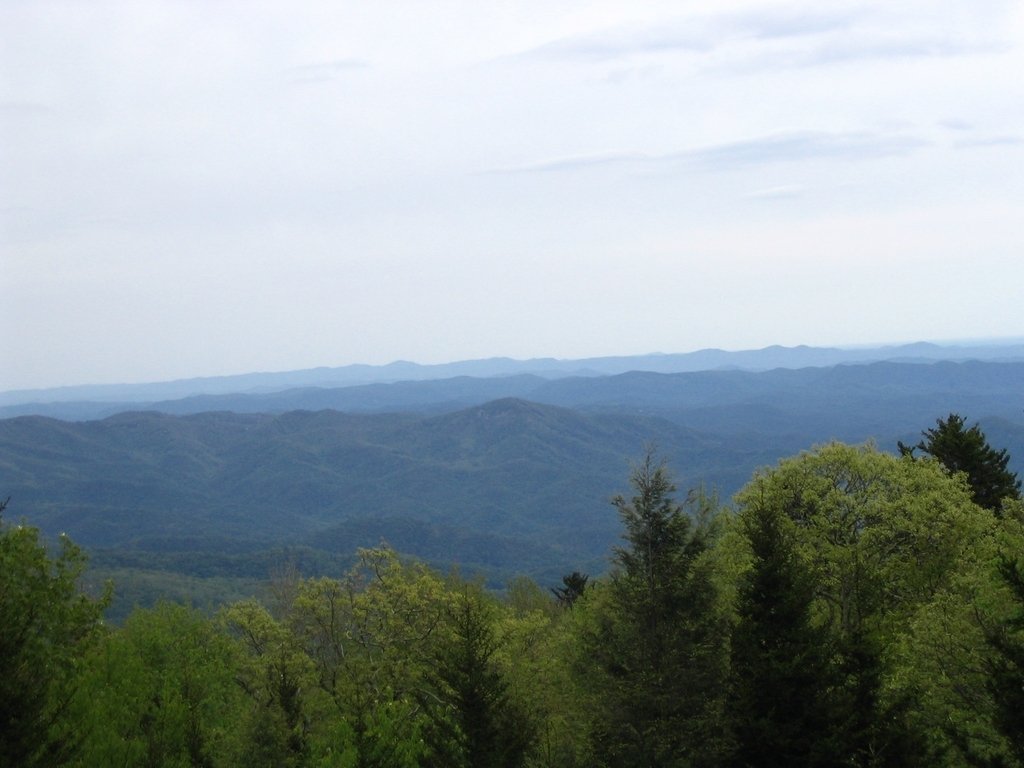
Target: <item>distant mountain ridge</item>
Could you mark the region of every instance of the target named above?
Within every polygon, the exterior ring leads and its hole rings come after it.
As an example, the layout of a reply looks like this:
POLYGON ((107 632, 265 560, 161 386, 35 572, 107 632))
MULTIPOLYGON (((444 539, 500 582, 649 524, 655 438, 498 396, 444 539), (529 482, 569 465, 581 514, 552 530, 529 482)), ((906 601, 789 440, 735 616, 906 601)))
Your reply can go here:
POLYGON ((756 350, 734 351, 707 349, 687 353, 600 357, 571 360, 544 358, 521 360, 496 358, 427 365, 400 361, 381 366, 359 365, 270 373, 255 373, 142 384, 92 385, 0 392, 0 417, 36 413, 77 419, 84 410, 96 415, 130 409, 133 404, 148 404, 194 397, 236 394, 263 395, 295 389, 330 389, 407 381, 411 382, 468 377, 479 379, 524 376, 546 379, 610 376, 635 371, 658 373, 679 373, 727 369, 763 371, 779 368, 793 369, 886 361, 930 363, 940 361, 960 362, 970 360, 1009 362, 1024 361, 1024 342, 959 345, 944 345, 920 342, 912 344, 863 348, 797 347, 772 346, 756 350))
POLYGON ((639 371, 603 376, 582 376, 551 379, 529 375, 487 378, 461 377, 328 388, 302 388, 270 393, 204 395, 152 403, 58 403, 0 408, 0 416, 45 415, 66 420, 91 420, 130 410, 182 415, 220 411, 240 413, 282 413, 298 410, 334 410, 355 413, 446 413, 503 398, 517 398, 545 404, 592 411, 615 410, 660 416, 679 423, 697 423, 716 430, 724 428, 723 411, 747 408, 747 421, 733 416, 737 429, 747 432, 768 418, 763 428, 785 432, 784 414, 798 414, 801 421, 815 413, 834 424, 830 413, 840 401, 848 411, 853 408, 878 429, 917 423, 951 410, 1014 418, 1024 409, 1024 362, 976 362, 956 363, 940 361, 927 364, 883 362, 798 369, 779 368, 758 372, 731 369, 676 373, 639 371), (881 407, 870 410, 876 399, 881 407))

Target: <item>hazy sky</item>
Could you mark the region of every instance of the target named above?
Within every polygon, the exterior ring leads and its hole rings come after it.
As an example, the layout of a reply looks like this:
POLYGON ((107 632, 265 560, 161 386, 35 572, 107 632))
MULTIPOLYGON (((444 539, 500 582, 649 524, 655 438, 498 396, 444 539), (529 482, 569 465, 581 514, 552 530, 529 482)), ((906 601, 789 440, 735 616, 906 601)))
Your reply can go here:
POLYGON ((981 0, 750 2, 587 2, 492 0, 193 2, 4 0, 0 19, 0 389, 80 383, 127 382, 401 359, 430 362, 503 355, 567 357, 801 344, 828 345, 1024 335, 1024 3, 981 0))

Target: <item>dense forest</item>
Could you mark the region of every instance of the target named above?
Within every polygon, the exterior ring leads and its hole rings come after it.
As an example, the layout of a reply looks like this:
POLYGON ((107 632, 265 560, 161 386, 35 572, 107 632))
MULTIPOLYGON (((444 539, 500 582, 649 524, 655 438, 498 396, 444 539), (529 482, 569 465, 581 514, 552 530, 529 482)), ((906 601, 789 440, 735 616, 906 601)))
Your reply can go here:
POLYGON ((498 593, 456 571, 442 573, 383 546, 359 551, 348 572, 310 578, 294 569, 278 568, 265 598, 228 603, 213 615, 172 602, 133 611, 119 627, 103 623, 109 593, 91 596, 80 591, 86 556, 67 536, 54 548, 32 526, 11 524, 12 501, 0 533, 0 766, 164 766, 1024 766, 1024 504, 1006 452, 992 449, 979 429, 953 413, 895 456, 868 445, 828 443, 757 472, 728 506, 703 493, 676 489, 670 468, 651 450, 634 465, 627 492, 612 499, 623 533, 606 577, 569 572, 556 587, 517 577, 498 593))

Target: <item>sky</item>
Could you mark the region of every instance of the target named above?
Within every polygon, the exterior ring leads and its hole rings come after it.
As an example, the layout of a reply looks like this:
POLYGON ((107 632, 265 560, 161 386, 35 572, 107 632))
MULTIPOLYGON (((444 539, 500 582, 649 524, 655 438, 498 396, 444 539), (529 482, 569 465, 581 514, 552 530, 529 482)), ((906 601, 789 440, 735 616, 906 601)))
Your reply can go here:
POLYGON ((430 363, 497 356, 562 358, 789 345, 843 345, 1024 336, 1024 3, 999 0, 744 2, 510 0, 195 2, 3 0, 0 4, 0 390, 169 379, 400 360, 430 363))

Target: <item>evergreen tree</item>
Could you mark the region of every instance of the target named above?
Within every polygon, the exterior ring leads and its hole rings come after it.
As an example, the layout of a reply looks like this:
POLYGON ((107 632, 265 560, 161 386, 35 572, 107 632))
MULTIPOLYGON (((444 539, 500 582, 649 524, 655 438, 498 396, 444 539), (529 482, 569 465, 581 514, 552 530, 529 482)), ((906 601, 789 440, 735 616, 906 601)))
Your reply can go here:
POLYGON ((915 446, 909 447, 901 442, 897 444, 902 455, 911 455, 916 448, 940 461, 951 472, 962 472, 966 474, 975 502, 980 506, 998 512, 1004 498, 1020 498, 1021 481, 1007 467, 1010 458, 1005 448, 997 451, 990 446, 977 423, 966 429, 964 419, 956 413, 950 413, 947 419, 937 419, 937 426, 922 432, 924 439, 915 446))
POLYGON ((812 625, 813 582, 794 545, 792 522, 781 510, 759 503, 742 510, 740 522, 752 554, 752 565, 741 581, 738 597, 738 623, 733 632, 731 648, 731 675, 728 712, 736 745, 733 764, 747 767, 840 765, 833 737, 836 731, 836 710, 830 694, 837 682, 830 660, 830 644, 826 630, 812 625))
POLYGON ((1003 735, 1016 758, 1024 765, 1024 570, 1014 558, 1002 555, 999 562, 1000 577, 1009 588, 1015 602, 1016 613, 996 627, 986 628, 986 639, 992 651, 988 664, 988 688, 995 704, 995 724, 998 731, 1003 735))
POLYGON ((472 768, 515 768, 522 765, 527 751, 534 739, 535 726, 521 706, 511 697, 508 686, 495 658, 498 647, 492 608, 479 590, 467 585, 451 606, 448 618, 450 636, 439 647, 432 678, 435 690, 431 697, 435 705, 428 707, 433 716, 433 727, 427 735, 434 749, 430 765, 472 768))
POLYGON ((582 641, 587 660, 583 673, 594 689, 595 722, 592 727, 593 753, 599 765, 653 768, 714 764, 722 748, 722 694, 725 662, 724 627, 717 611, 715 590, 709 573, 698 561, 708 544, 706 526, 694 526, 687 512, 671 498, 675 489, 664 466, 649 453, 630 478, 635 494, 629 501, 619 495, 613 501, 625 525, 627 546, 615 550, 616 569, 608 586, 608 600, 598 602, 594 628, 582 641))
POLYGON ((578 571, 574 571, 562 577, 563 586, 551 588, 551 590, 559 604, 564 607, 571 607, 585 592, 588 584, 589 576, 578 571))

